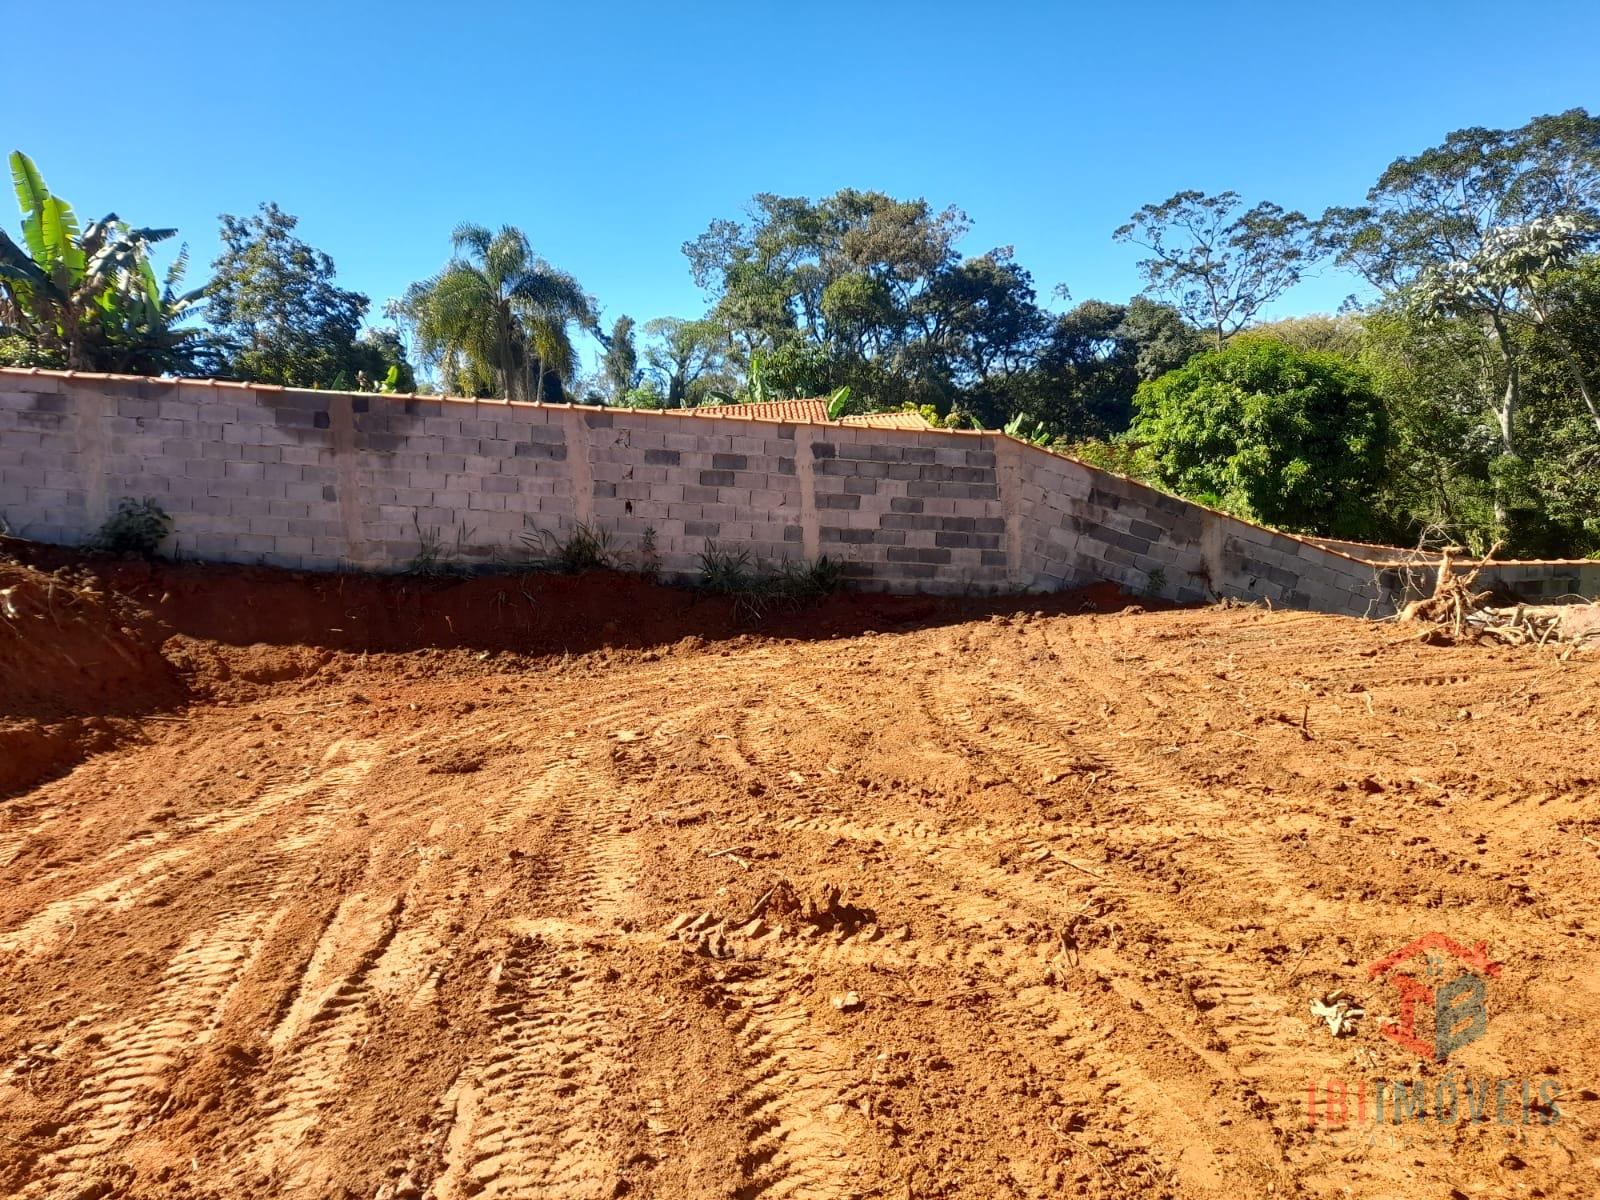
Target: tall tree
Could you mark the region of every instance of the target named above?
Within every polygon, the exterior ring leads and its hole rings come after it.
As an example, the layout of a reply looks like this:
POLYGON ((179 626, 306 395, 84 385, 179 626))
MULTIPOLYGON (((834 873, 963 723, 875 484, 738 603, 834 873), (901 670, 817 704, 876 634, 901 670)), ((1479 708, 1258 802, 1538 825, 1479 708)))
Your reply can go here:
POLYGON ((389 364, 381 353, 361 342, 362 324, 370 305, 366 295, 336 285, 336 268, 330 256, 304 242, 295 233, 299 220, 268 201, 251 217, 221 216, 222 252, 214 263, 214 277, 207 289, 209 320, 225 342, 223 371, 234 378, 291 386, 356 388, 363 377, 381 379, 389 364))
POLYGON ((452 233, 452 258, 438 275, 411 285, 404 302, 415 328, 418 349, 424 360, 440 368, 445 388, 520 400, 564 398, 563 382, 575 376, 578 356, 571 337, 575 325, 594 332, 595 306, 574 278, 535 255, 524 232, 509 225, 494 233, 482 226, 464 223, 452 233))
POLYGON ((901 201, 882 193, 846 189, 818 201, 766 194, 756 197, 750 223, 719 220, 684 248, 697 283, 709 290, 715 302, 709 318, 729 331, 730 350, 739 367, 748 371, 760 355, 764 377, 784 391, 788 382, 812 395, 846 385, 887 405, 939 396, 948 389, 926 344, 936 319, 926 300, 930 289, 958 260, 954 244, 969 228, 965 216, 952 208, 937 212, 924 200, 901 201))
POLYGON ((1498 439, 1481 401, 1484 378, 1496 375, 1498 354, 1480 327, 1472 321, 1428 318, 1412 307, 1396 302, 1368 309, 1361 317, 1358 360, 1375 382, 1389 416, 1391 439, 1378 510, 1386 515, 1389 538, 1413 545, 1430 529, 1482 553, 1495 541, 1492 469, 1498 439))
POLYGON ((604 339, 603 369, 612 403, 619 403, 639 383, 640 374, 635 336, 635 323, 631 317, 622 314, 614 321, 610 334, 604 339))
POLYGON ((1050 317, 1038 306, 1031 274, 1017 262, 1009 245, 951 265, 941 271, 918 299, 913 311, 924 333, 911 347, 912 358, 920 351, 932 356, 957 386, 970 388, 982 382, 998 385, 1031 367, 1049 327, 1050 317))
MULTIPOLYGON (((1459 318, 1479 323, 1495 350, 1500 368, 1486 384, 1483 402, 1494 417, 1504 458, 1519 454, 1518 422, 1525 365, 1523 326, 1549 327, 1554 314, 1558 275, 1593 245, 1600 226, 1600 119, 1575 108, 1559 115, 1541 116, 1514 130, 1471 128, 1450 133, 1442 143, 1415 156, 1394 160, 1369 192, 1365 207, 1329 209, 1322 220, 1326 241, 1338 251, 1340 263, 1358 270, 1373 285, 1440 319, 1459 318)), ((1568 352, 1569 375, 1599 429, 1600 417, 1583 363, 1568 352)), ((1497 498, 1497 517, 1504 522, 1508 504, 1497 498)))
POLYGON ((1138 263, 1150 291, 1167 296, 1192 323, 1208 331, 1215 348, 1221 348, 1229 336, 1247 326, 1263 308, 1296 284, 1315 257, 1315 228, 1304 215, 1265 201, 1243 210, 1241 197, 1231 191, 1212 196, 1191 189, 1138 210, 1125 225, 1114 231, 1113 238, 1145 247, 1152 255, 1138 263))
POLYGON ((731 390, 733 385, 725 370, 726 332, 713 321, 666 317, 654 319, 645 324, 644 331, 649 341, 644 349, 647 367, 662 394, 665 408, 694 407, 713 389, 731 390))
POLYGON ((1017 409, 1061 439, 1104 438, 1125 432, 1133 417, 1133 396, 1139 385, 1180 367, 1204 347, 1203 334, 1191 327, 1173 307, 1140 296, 1125 305, 1089 300, 1054 318, 1017 409))

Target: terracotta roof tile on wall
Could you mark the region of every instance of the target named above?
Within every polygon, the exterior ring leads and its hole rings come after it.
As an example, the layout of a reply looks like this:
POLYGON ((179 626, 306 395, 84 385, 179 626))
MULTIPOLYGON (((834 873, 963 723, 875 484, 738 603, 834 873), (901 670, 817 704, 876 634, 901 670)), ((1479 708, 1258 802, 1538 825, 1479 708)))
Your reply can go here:
POLYGON ((813 398, 700 407, 691 410, 695 415, 705 417, 725 417, 787 421, 822 424, 829 422, 826 399, 813 398))
POLYGON ((841 419, 840 424, 885 429, 914 430, 927 430, 933 428, 930 424, 920 413, 910 412, 883 412, 846 416, 841 419))
MULTIPOLYGON (((695 416, 748 418, 822 424, 833 423, 828 416, 828 398, 811 398, 711 406, 693 409, 695 416)), ((838 424, 885 429, 924 430, 932 427, 919 413, 893 413, 871 413, 843 417, 838 424)))

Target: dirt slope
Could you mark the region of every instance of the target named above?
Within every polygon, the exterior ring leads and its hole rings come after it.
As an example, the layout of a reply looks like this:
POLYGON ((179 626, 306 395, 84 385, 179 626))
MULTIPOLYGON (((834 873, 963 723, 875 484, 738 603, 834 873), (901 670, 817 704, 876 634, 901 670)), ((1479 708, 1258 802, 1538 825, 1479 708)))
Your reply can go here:
POLYGON ((129 728, 118 717, 170 706, 183 699, 186 692, 177 670, 160 652, 161 636, 150 628, 147 612, 87 573, 64 570, 49 574, 0 555, 0 797, 49 776, 59 765, 115 743, 129 728))
POLYGON ((25 1197, 791 1197, 1592 1195, 1600 970, 1592 918, 1600 874, 1600 658, 1402 644, 1394 627, 1244 609, 1170 613, 997 618, 904 632, 786 642, 749 638, 539 662, 479 650, 387 655, 187 643, 190 668, 237 667, 212 700, 0 808, 0 1191, 25 1197), (1450 1059, 1456 1079, 1557 1080, 1559 1119, 1441 1123, 1308 1130, 1307 1080, 1443 1079, 1445 1072, 1378 1034, 1394 993, 1366 965, 1429 931, 1487 949, 1504 966, 1490 983, 1487 1032, 1450 1059), (1307 1006, 1338 987, 1367 1005, 1354 1037, 1335 1039, 1307 1006))

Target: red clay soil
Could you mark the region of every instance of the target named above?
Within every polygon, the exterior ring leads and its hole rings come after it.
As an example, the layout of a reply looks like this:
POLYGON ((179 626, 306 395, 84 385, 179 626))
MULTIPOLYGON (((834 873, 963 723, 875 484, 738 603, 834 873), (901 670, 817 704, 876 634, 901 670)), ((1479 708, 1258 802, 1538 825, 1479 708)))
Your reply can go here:
POLYGON ((129 724, 118 717, 176 705, 186 694, 175 666, 163 657, 143 611, 84 572, 65 571, 49 575, 0 557, 0 797, 32 783, 87 752, 108 747, 129 724))
MULTIPOLYGON (((191 695, 135 722, 134 737, 0 806, 0 1191, 25 1197, 699 1197, 1592 1196, 1595 1177, 1600 974, 1592 901, 1600 884, 1600 653, 1423 646, 1391 625, 1239 608, 1099 614, 1026 606, 984 616, 867 596, 799 617, 783 634, 669 622, 704 610, 676 592, 628 618, 623 581, 538 580, 544 656, 462 638, 470 650, 386 643, 437 612, 469 617, 501 581, 473 580, 385 607, 380 582, 106 565, 175 633, 163 648, 191 695), (1430 933, 1435 976, 1413 973, 1432 992, 1480 962, 1487 1022, 1442 1065, 1384 1034, 1401 991, 1368 965, 1430 933), (1308 1125, 1307 1082, 1348 1084, 1348 1123, 1308 1125), (1338 991, 1366 1013, 1338 1038, 1311 1004, 1338 991), (309 629, 354 594, 360 623, 309 629), (558 588, 595 611, 549 615, 558 588)), ((1414 1034, 1436 1045, 1432 1002, 1416 1002, 1414 1034)))
POLYGON ((628 572, 594 571, 573 575, 540 571, 475 577, 306 573, 267 568, 225 567, 85 555, 68 549, 0 538, 0 552, 39 569, 92 574, 102 586, 141 604, 167 632, 229 644, 296 644, 354 651, 407 651, 421 648, 499 650, 532 656, 662 647, 689 637, 718 640, 758 633, 771 638, 817 638, 949 622, 977 615, 1037 609, 1042 601, 1051 612, 1115 611, 1131 603, 1114 584, 1100 584, 1048 597, 941 597, 845 592, 815 604, 776 608, 754 619, 731 599, 691 588, 665 587, 628 572))

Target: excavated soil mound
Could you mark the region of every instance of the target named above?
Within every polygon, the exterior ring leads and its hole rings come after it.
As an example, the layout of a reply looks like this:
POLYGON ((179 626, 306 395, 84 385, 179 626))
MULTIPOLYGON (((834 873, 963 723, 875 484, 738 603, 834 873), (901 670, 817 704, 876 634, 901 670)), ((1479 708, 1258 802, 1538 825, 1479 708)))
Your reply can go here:
POLYGON ((63 571, 47 573, 8 559, 0 559, 0 796, 19 789, 48 774, 56 765, 115 742, 116 725, 109 719, 162 708, 182 700, 185 689, 174 666, 164 658, 146 612, 102 586, 90 575, 63 571))
MULTIPOLYGON (((572 575, 533 571, 467 577, 309 573, 270 568, 169 563, 90 556, 68 549, 0 539, 0 548, 39 568, 92 571, 105 587, 136 600, 174 634, 234 646, 264 644, 362 652, 408 652, 424 649, 467 649, 511 652, 533 656, 658 649, 692 638, 721 641, 754 634, 774 638, 825 638, 949 623, 992 613, 1041 610, 1053 613, 1112 612, 1133 602, 1115 584, 1103 583, 1046 597, 941 597, 845 592, 806 605, 772 605, 756 620, 732 598, 693 589, 665 586, 624 571, 593 571, 572 575)), ((1162 601, 1141 599, 1148 608, 1167 608, 1162 601)))

